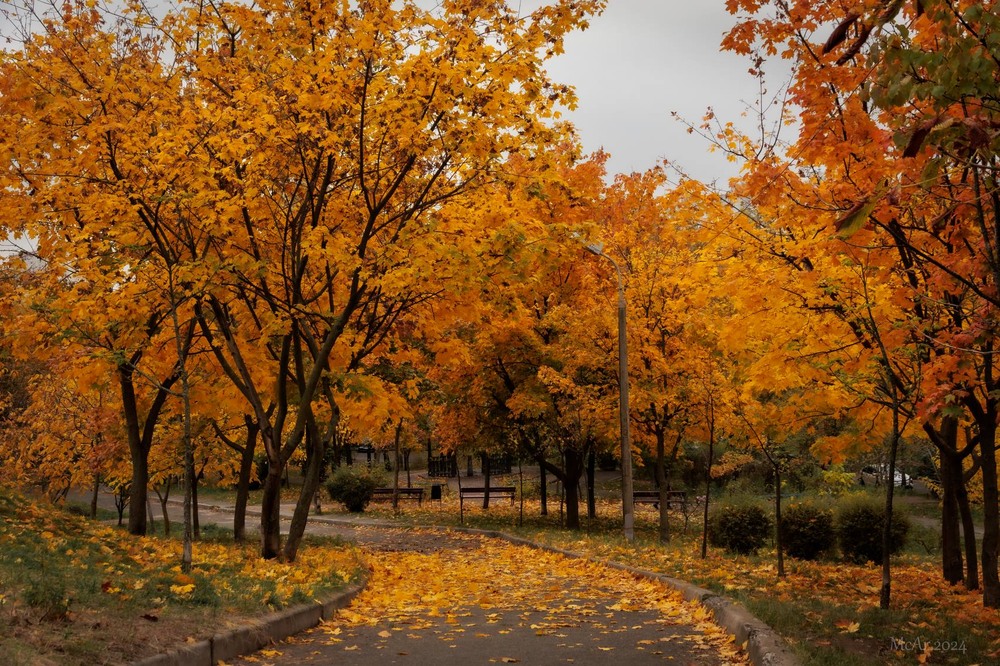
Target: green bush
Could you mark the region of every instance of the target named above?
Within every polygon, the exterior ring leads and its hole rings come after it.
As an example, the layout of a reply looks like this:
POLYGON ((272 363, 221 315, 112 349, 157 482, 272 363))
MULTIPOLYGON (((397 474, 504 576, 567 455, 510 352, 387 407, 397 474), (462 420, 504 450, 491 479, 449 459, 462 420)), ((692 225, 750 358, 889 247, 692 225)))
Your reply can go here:
MULTIPOLYGON (((886 508, 879 500, 863 497, 847 499, 839 508, 836 524, 836 531, 841 551, 845 559, 857 563, 873 562, 880 565, 883 559, 882 542, 882 530, 886 508)), ((909 527, 909 519, 894 510, 891 528, 890 554, 897 554, 905 545, 909 527)))
POLYGON ((827 470, 822 470, 819 475, 817 486, 820 494, 833 496, 837 497, 842 496, 852 491, 857 486, 857 474, 852 472, 845 472, 841 467, 837 467, 827 470))
POLYGON ((792 557, 808 560, 815 560, 820 554, 830 551, 835 544, 835 536, 832 511, 809 504, 792 505, 782 512, 781 540, 784 551, 792 557))
POLYGON ((326 484, 329 495, 335 501, 342 502, 349 512, 361 513, 370 501, 374 490, 385 485, 384 473, 377 469, 359 465, 346 465, 338 468, 326 484))
POLYGON ((771 534, 772 522, 767 512, 761 506, 754 504, 732 504, 721 506, 714 511, 710 518, 709 535, 712 545, 723 548, 730 552, 741 554, 752 554, 765 545, 771 534))

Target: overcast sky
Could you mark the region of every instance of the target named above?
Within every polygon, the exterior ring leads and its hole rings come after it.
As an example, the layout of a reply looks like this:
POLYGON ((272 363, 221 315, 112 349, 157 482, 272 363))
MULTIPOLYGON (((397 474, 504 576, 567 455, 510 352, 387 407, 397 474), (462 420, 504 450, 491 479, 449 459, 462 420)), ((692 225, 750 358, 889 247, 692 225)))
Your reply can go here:
MULTIPOLYGON (((750 63, 745 57, 720 52, 721 38, 736 21, 725 9, 725 0, 609 0, 604 14, 593 19, 588 30, 568 36, 564 54, 550 63, 549 72, 554 80, 575 86, 579 99, 579 108, 568 116, 577 128, 588 153, 602 147, 612 155, 608 166, 609 174, 643 171, 667 158, 693 177, 723 186, 737 169, 719 153, 709 154, 706 140, 688 133, 685 126, 670 115, 673 111, 697 126, 709 106, 720 120, 754 125, 753 119, 740 120, 740 115, 759 98, 758 81, 748 73, 750 63)), ((783 85, 787 68, 779 64, 767 68, 772 95, 783 85)), ((508 0, 509 4, 527 10, 540 4, 540 0, 508 0)))

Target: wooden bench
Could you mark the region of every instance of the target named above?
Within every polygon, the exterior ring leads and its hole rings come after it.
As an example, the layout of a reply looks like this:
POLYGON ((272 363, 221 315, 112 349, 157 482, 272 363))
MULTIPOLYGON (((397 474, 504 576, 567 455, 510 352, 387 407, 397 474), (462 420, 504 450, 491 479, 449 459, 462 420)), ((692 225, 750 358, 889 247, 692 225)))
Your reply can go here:
POLYGON ((460 506, 460 519, 464 524, 464 500, 469 499, 484 500, 487 496, 487 490, 490 499, 509 499, 512 506, 515 500, 516 490, 515 486, 493 486, 488 489, 481 486, 479 487, 462 487, 459 492, 460 506))
MULTIPOLYGON (((660 501, 660 490, 633 490, 633 504, 650 504, 658 508, 660 501)), ((667 508, 685 509, 687 505, 686 491, 667 491, 667 508)))
MULTIPOLYGON (((417 500, 418 504, 422 504, 424 489, 419 487, 415 488, 408 487, 406 488, 400 488, 396 489, 400 501, 405 500, 417 500)), ((393 488, 376 488, 373 492, 371 501, 375 502, 380 501, 392 501, 394 490, 393 488)))

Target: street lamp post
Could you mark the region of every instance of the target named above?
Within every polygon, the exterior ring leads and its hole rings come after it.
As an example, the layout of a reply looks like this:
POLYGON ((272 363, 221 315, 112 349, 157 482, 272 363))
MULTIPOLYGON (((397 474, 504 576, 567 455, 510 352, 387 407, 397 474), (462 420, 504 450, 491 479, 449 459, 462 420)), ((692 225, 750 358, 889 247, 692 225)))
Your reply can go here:
POLYGON ((622 272, 617 262, 602 251, 601 244, 589 244, 584 247, 589 252, 610 261, 616 271, 618 290, 618 332, 620 403, 620 415, 622 482, 623 528, 625 539, 629 542, 634 541, 634 525, 632 463, 630 437, 629 402, 626 323, 626 307, 622 272))

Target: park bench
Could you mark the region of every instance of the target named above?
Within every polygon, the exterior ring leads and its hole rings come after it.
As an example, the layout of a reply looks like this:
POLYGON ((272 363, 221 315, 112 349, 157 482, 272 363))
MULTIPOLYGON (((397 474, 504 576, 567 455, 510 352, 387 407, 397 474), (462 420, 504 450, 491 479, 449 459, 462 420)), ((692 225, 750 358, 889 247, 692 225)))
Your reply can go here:
MULTIPOLYGON (((650 504, 658 508, 660 501, 660 494, 659 490, 633 490, 633 504, 650 504)), ((687 505, 686 491, 672 491, 667 491, 667 509, 673 508, 684 510, 687 505)))
POLYGON ((515 500, 516 488, 513 486, 496 486, 488 488, 481 487, 463 487, 459 489, 460 509, 460 518, 464 523, 464 502, 466 499, 483 501, 487 496, 487 491, 490 499, 510 499, 511 505, 513 505, 515 500))
MULTIPOLYGON (((419 487, 415 488, 408 487, 406 488, 400 488, 396 489, 400 501, 405 500, 417 500, 418 504, 422 504, 424 489, 419 487)), ((373 492, 371 501, 375 502, 380 501, 391 501, 395 490, 392 488, 376 488, 373 492)))

